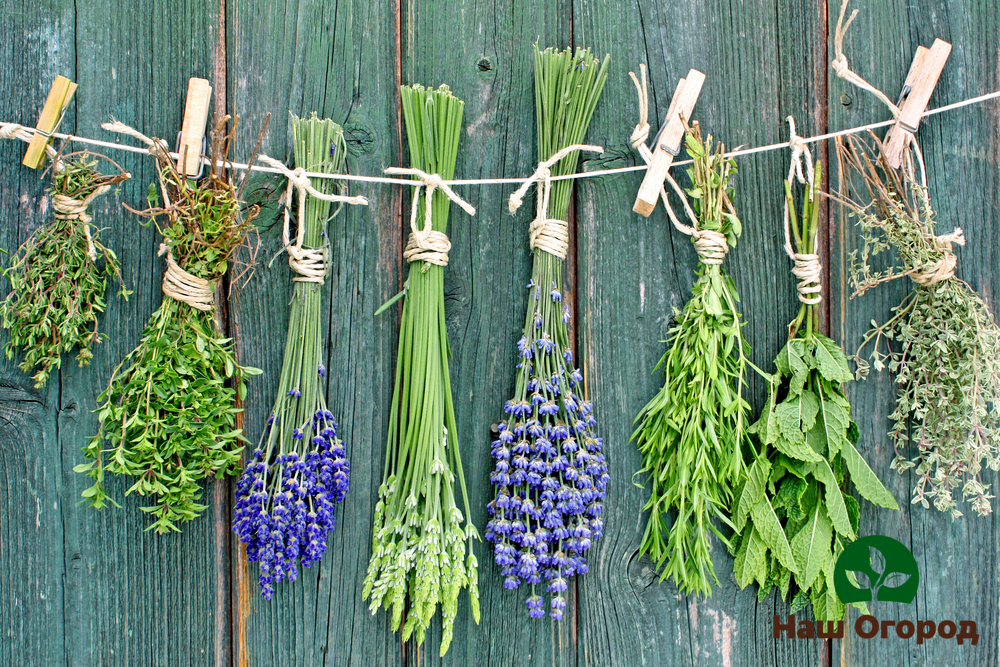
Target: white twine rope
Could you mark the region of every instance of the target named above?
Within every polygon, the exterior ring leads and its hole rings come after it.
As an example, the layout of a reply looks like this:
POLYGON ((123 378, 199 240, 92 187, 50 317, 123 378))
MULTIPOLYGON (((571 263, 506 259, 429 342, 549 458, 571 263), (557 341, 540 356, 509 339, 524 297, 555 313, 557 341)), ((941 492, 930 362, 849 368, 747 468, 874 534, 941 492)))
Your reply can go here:
MULTIPOLYGON (((694 238, 694 245, 700 262, 709 265, 721 265, 729 249, 726 236, 716 231, 699 229, 697 218, 690 206, 685 192, 667 172, 665 179, 679 196, 688 219, 693 223, 689 226, 681 222, 675 214, 671 206, 664 186, 660 186, 660 196, 668 216, 675 228, 685 234, 694 238)), ((639 121, 629 139, 647 165, 652 159, 652 153, 646 144, 650 127, 648 121, 648 88, 645 64, 640 64, 641 82, 632 71, 628 73, 636 87, 639 101, 639 121)), ((674 162, 671 166, 689 163, 687 162, 674 162)))
POLYGON ((166 255, 167 268, 162 283, 162 290, 165 295, 188 304, 192 307, 201 311, 209 311, 213 309, 214 303, 214 283, 195 276, 187 272, 176 263, 169 247, 166 243, 161 243, 159 247, 158 256, 166 255))
POLYGON ((548 218, 548 209, 552 179, 551 167, 575 151, 584 151, 602 153, 604 148, 594 145, 575 144, 562 148, 546 160, 539 162, 535 172, 521 184, 519 188, 510 195, 508 206, 511 213, 515 213, 523 202, 523 197, 533 183, 539 183, 539 191, 536 196, 537 205, 535 218, 529 226, 530 249, 538 248, 562 260, 566 257, 569 245, 569 237, 568 222, 561 220, 548 218))
MULTIPOLYGON (((859 11, 855 8, 845 24, 844 17, 850 0, 842 0, 834 41, 835 57, 831 64, 837 76, 859 87, 872 93, 888 107, 894 119, 899 117, 900 109, 887 96, 850 69, 847 59, 843 52, 843 41, 847 31, 859 11)), ((926 169, 919 145, 912 132, 905 132, 905 138, 906 146, 912 149, 913 153, 920 168, 921 184, 926 185, 926 169)), ((913 161, 908 153, 904 151, 905 167, 908 173, 913 174, 914 170, 913 161)))
POLYGON ((930 286, 953 277, 957 261, 956 256, 952 253, 953 248, 952 243, 964 246, 966 242, 962 228, 956 228, 948 234, 936 236, 934 240, 936 247, 942 250, 942 256, 927 272, 914 269, 909 272, 911 279, 916 283, 922 286, 930 286))
POLYGON ((290 171, 284 164, 266 155, 260 154, 258 159, 281 172, 288 180, 285 196, 283 231, 282 236, 284 247, 289 256, 289 265, 296 274, 292 282, 303 282, 324 283, 328 270, 329 248, 328 244, 321 248, 312 248, 304 247, 305 219, 306 199, 308 194, 323 201, 356 205, 368 205, 368 199, 362 196, 350 196, 324 193, 314 189, 304 169, 300 167, 290 171), (298 196, 298 216, 297 235, 294 245, 290 239, 290 211, 293 196, 297 190, 298 196))
POLYGON ((97 260, 96 248, 92 238, 89 224, 93 217, 87 212, 92 201, 111 190, 110 185, 103 185, 96 188, 87 197, 78 200, 62 194, 54 194, 51 198, 52 205, 54 210, 54 217, 67 220, 76 220, 82 223, 88 248, 88 255, 92 262, 97 260))
MULTIPOLYGON (((784 208, 785 251, 795 264, 792 273, 799 281, 797 287, 799 301, 810 306, 822 302, 821 290, 822 265, 819 260, 819 255, 814 253, 798 253, 793 249, 790 230, 790 214, 787 197, 784 208)), ((790 138, 788 144, 792 151, 787 182, 791 187, 796 179, 801 184, 808 184, 807 195, 811 201, 813 196, 814 174, 812 158, 807 146, 797 134, 793 117, 789 115, 786 119, 789 125, 790 138), (802 166, 803 157, 806 163, 805 175, 802 166)))
POLYGON ((424 269, 429 265, 448 266, 448 254, 451 244, 446 234, 432 229, 433 194, 438 189, 470 215, 475 215, 475 208, 458 196, 439 175, 427 173, 419 169, 413 168, 389 167, 383 171, 388 174, 416 176, 416 183, 406 182, 424 188, 425 210, 424 223, 422 228, 418 226, 418 212, 419 190, 414 191, 410 223, 411 231, 404 252, 404 258, 409 263, 420 261, 426 262, 424 269))

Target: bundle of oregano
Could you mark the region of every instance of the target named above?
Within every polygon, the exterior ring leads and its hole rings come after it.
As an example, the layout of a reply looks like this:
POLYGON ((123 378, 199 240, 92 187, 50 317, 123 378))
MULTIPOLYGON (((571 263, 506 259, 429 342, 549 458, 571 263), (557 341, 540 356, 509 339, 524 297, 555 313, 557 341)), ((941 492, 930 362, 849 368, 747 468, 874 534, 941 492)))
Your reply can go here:
POLYGON ((794 170, 785 183, 786 227, 794 238, 794 248, 786 230, 786 250, 795 262, 801 305, 797 316, 789 327, 789 341, 775 360, 776 373, 769 377, 769 397, 759 421, 747 430, 759 440, 760 448, 748 462, 748 475, 735 494, 733 521, 738 537, 734 542, 736 580, 742 588, 757 580, 761 600, 776 586, 783 599, 794 589, 793 612, 811 603, 816 620, 841 620, 845 610, 833 587, 834 565, 844 547, 858 536, 859 502, 846 491, 850 480, 862 496, 874 504, 897 510, 898 506, 855 448, 859 430, 850 417, 850 404, 841 386, 853 377, 841 347, 817 331, 821 268, 816 250, 822 165, 817 162, 808 182, 800 216, 796 216, 792 189, 794 170))
POLYGON ((343 442, 338 438, 336 421, 326 405, 322 304, 323 290, 329 270, 330 245, 327 234, 332 199, 366 204, 364 198, 342 198, 334 193, 337 184, 325 178, 315 186, 298 169, 309 172, 342 173, 346 163, 346 145, 341 126, 328 119, 319 119, 315 113, 308 120, 292 116, 292 124, 296 172, 288 171, 281 163, 262 155, 259 159, 283 171, 289 180, 285 203, 283 240, 295 278, 288 332, 277 396, 259 443, 238 482, 234 529, 246 547, 248 561, 259 561, 261 591, 264 599, 271 599, 275 583, 284 578, 295 582, 299 566, 308 567, 322 558, 329 533, 335 526, 334 504, 343 501, 348 490, 350 469, 343 442), (298 222, 292 242, 289 211, 297 194, 298 222))
POLYGON ((463 473, 448 370, 449 346, 445 318, 443 272, 450 243, 445 235, 451 197, 471 213, 475 211, 438 180, 453 178, 465 104, 444 85, 435 90, 416 85, 400 88, 412 169, 389 169, 388 173, 412 173, 425 185, 414 192, 412 231, 403 256, 411 263, 404 291, 398 353, 384 473, 374 517, 372 551, 363 593, 373 614, 382 606, 392 609, 392 629, 399 629, 405 610, 404 641, 413 636, 421 644, 439 603, 442 608, 441 656, 450 648, 459 593, 467 587, 474 620, 479 621, 477 562, 471 544, 480 537, 470 519, 470 508, 463 473), (460 492, 462 509, 457 506, 460 492))
POLYGON ((957 490, 979 516, 991 513, 989 487, 981 478, 983 467, 1000 470, 1000 330, 986 305, 968 283, 954 276, 956 260, 951 247, 965 243, 961 228, 944 235, 935 235, 935 222, 926 187, 918 184, 906 168, 894 169, 886 162, 879 140, 871 134, 868 141, 855 137, 837 141, 838 156, 849 172, 863 182, 871 203, 866 206, 851 200, 846 201, 862 232, 862 252, 852 252, 851 281, 856 297, 882 282, 910 276, 914 288, 893 310, 893 316, 881 325, 874 322, 855 355, 858 378, 866 377, 871 366, 881 371, 887 364, 897 383, 897 403, 890 432, 897 454, 891 466, 900 473, 913 469, 917 479, 912 502, 950 512, 953 518, 961 516, 954 495, 957 490), (880 271, 871 266, 873 258, 894 248, 898 263, 880 271), (860 353, 871 342, 870 365, 860 353), (909 457, 903 451, 909 443, 916 448, 909 457))
POLYGON ((232 340, 222 336, 214 317, 213 293, 233 253, 243 244, 257 208, 244 211, 225 162, 232 135, 226 115, 212 131, 210 172, 197 183, 178 173, 162 140, 153 140, 117 122, 104 127, 135 136, 147 144, 156 159, 162 202, 155 202, 155 189, 151 188, 151 208, 137 213, 153 219, 163 239, 159 252, 167 258, 163 303, 152 315, 139 344, 114 371, 108 387, 100 396, 99 429, 85 449, 85 456, 92 460, 73 469, 94 478, 94 484, 83 492, 84 501, 98 509, 112 501, 104 487, 105 472, 138 478, 126 492, 152 497, 153 504, 141 508, 155 519, 148 528, 160 533, 179 530, 176 523, 195 519, 206 506, 200 503, 202 479, 214 475, 221 478, 238 470, 244 437, 236 426, 236 397, 245 397, 245 376, 261 373, 258 369, 239 366, 234 358, 232 340))
POLYGON ((52 221, 40 227, 21 245, 4 275, 11 282, 11 291, 0 306, 3 325, 11 335, 5 349, 7 357, 11 359, 19 348, 25 356, 19 367, 26 372, 37 369, 33 377, 36 387, 43 387, 52 371, 61 367, 61 353, 78 349, 77 360, 80 366, 88 365, 93 355, 90 347, 107 336, 98 332, 96 324, 97 315, 104 311, 107 278, 114 278, 120 285, 119 294, 126 299, 130 293, 122 282, 119 262, 114 252, 100 242, 97 229, 91 230, 91 205, 96 198, 110 191, 110 187, 130 177, 118 165, 104 156, 87 152, 79 152, 56 157, 50 166, 52 183, 49 193, 52 221), (119 170, 117 174, 105 175, 97 169, 97 158, 104 159, 119 170))
POLYGON ((711 581, 718 583, 711 557, 710 533, 714 533, 726 546, 730 545, 713 521, 730 526, 729 509, 734 487, 743 480, 746 472, 741 447, 745 439, 748 405, 742 394, 749 347, 742 335, 736 288, 720 266, 730 247, 735 247, 742 228, 731 202, 730 178, 736 171, 735 162, 725 157, 722 143, 713 148, 711 135, 703 141, 696 122, 685 135, 685 146, 694 163, 687 171, 691 184, 687 192, 693 202, 693 211, 679 186, 668 176, 669 183, 680 195, 694 227, 683 226, 668 207, 674 225, 691 235, 700 259, 691 299, 687 302, 670 331, 671 346, 656 367, 665 373, 665 386, 637 415, 638 427, 632 435, 642 455, 642 470, 649 480, 650 496, 643 509, 650 512, 639 553, 650 555, 664 579, 670 576, 683 593, 711 594, 711 581), (672 509, 677 513, 668 531, 668 514, 672 509))
POLYGON ((530 617, 544 617, 546 605, 534 588, 544 580, 553 619, 561 621, 566 604, 567 578, 587 571, 586 551, 603 532, 602 511, 608 477, 601 439, 594 434, 593 406, 583 397, 583 376, 574 366, 568 330, 571 314, 563 299, 563 264, 568 244, 567 214, 572 191, 573 180, 549 181, 545 175, 575 173, 580 149, 600 149, 580 145, 603 87, 610 56, 601 62, 587 50, 539 51, 535 45, 535 86, 540 168, 511 198, 511 210, 516 210, 527 187, 537 179, 539 211, 531 226, 531 246, 534 256, 524 332, 517 345, 519 352, 515 396, 504 405, 508 418, 499 425, 498 439, 493 443, 495 499, 488 506, 491 518, 484 536, 495 544, 494 557, 505 578, 505 587, 515 589, 523 582, 532 586, 527 602, 530 617))

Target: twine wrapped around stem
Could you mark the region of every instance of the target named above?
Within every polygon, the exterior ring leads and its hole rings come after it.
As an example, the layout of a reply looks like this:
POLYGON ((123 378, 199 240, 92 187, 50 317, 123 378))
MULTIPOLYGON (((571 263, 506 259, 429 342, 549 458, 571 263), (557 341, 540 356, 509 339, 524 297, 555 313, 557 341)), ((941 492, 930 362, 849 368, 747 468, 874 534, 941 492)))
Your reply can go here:
POLYGON ((448 254, 451 244, 446 234, 432 229, 432 202, 434 192, 439 189, 453 202, 457 204, 470 215, 475 215, 476 209, 460 197, 450 188, 438 174, 429 174, 419 169, 413 168, 390 167, 383 170, 386 174, 415 176, 419 183, 413 197, 410 223, 411 231, 404 252, 404 257, 408 263, 419 261, 440 266, 448 266, 448 254), (424 223, 421 228, 418 224, 419 187, 424 187, 425 209, 424 223))

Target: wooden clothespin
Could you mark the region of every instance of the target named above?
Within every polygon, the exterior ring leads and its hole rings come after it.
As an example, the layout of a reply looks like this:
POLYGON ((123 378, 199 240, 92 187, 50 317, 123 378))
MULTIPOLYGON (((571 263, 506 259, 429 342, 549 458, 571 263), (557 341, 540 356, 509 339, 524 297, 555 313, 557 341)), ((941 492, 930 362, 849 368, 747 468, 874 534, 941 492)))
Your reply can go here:
POLYGON ((188 178, 196 178, 202 173, 202 162, 203 140, 206 128, 212 87, 206 79, 191 77, 189 81, 182 128, 177 140, 177 150, 178 154, 177 171, 188 178))
POLYGON ((940 39, 936 39, 931 48, 918 46, 897 105, 901 109, 896 122, 888 131, 883 142, 883 149, 888 162, 894 168, 899 168, 909 138, 917 129, 921 119, 951 51, 953 45, 940 39))
POLYGON ((36 169, 40 168, 45 154, 45 150, 64 115, 78 85, 63 76, 57 76, 53 83, 36 126, 36 132, 30 142, 22 162, 26 166, 36 169))
POLYGON ((684 133, 684 121, 689 121, 705 79, 705 74, 692 68, 686 78, 680 79, 670 104, 664 123, 655 139, 650 162, 633 207, 634 211, 646 217, 652 213, 660 196, 660 192, 674 157, 678 154, 684 133))

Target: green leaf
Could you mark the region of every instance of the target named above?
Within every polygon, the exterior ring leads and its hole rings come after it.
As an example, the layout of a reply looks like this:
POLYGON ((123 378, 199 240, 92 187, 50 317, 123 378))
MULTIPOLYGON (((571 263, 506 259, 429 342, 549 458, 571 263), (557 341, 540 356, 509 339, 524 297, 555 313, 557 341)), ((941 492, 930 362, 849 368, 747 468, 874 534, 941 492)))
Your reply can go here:
POLYGON ((827 461, 823 461, 817 464, 814 473, 819 480, 824 484, 825 490, 824 496, 827 513, 838 533, 852 540, 857 538, 852 527, 842 493, 832 469, 827 461))
POLYGON ((791 549, 781 525, 770 503, 766 496, 761 498, 753 508, 751 512, 755 527, 759 532, 764 542, 783 566, 798 573, 798 568, 791 549))
POLYGON ((805 433, 813 427, 819 408, 818 397, 811 391, 803 391, 799 394, 794 396, 790 394, 775 410, 775 415, 784 437, 792 443, 805 442, 805 433))
POLYGON ((756 580, 761 583, 764 579, 767 571, 766 564, 766 546, 755 527, 744 539, 740 549, 736 556, 734 563, 734 572, 737 582, 741 588, 745 588, 756 580))
POLYGON ((765 458, 758 458, 749 469, 746 480, 735 506, 736 510, 734 518, 735 531, 741 534, 746 520, 752 509, 765 496, 765 487, 771 464, 765 458))
POLYGON ((878 478, 852 444, 847 443, 840 452, 851 474, 851 479, 860 494, 875 505, 891 509, 900 509, 891 493, 885 488, 878 478))
POLYGON ((826 380, 836 383, 845 383, 853 380, 853 374, 850 369, 846 356, 840 346, 830 338, 819 334, 814 334, 814 338, 817 342, 815 349, 816 368, 826 380))
POLYGON ((816 462, 826 460, 810 446, 801 442, 791 442, 787 439, 779 436, 773 444, 779 451, 790 457, 800 460, 810 462, 816 462))
POLYGON ((825 442, 824 452, 832 459, 848 442, 847 433, 850 423, 849 408, 845 409, 842 401, 830 400, 821 392, 819 396, 819 415, 815 429, 825 442))
POLYGON ((791 549, 797 567, 796 576, 796 581, 802 591, 808 591, 831 555, 831 549, 832 527, 821 502, 817 503, 804 527, 791 539, 791 549))
POLYGON ((805 342, 801 339, 794 339, 789 341, 786 347, 789 370, 789 374, 791 378, 789 386, 789 395, 796 395, 801 393, 808 378, 809 372, 809 366, 807 362, 807 356, 805 353, 805 342))

